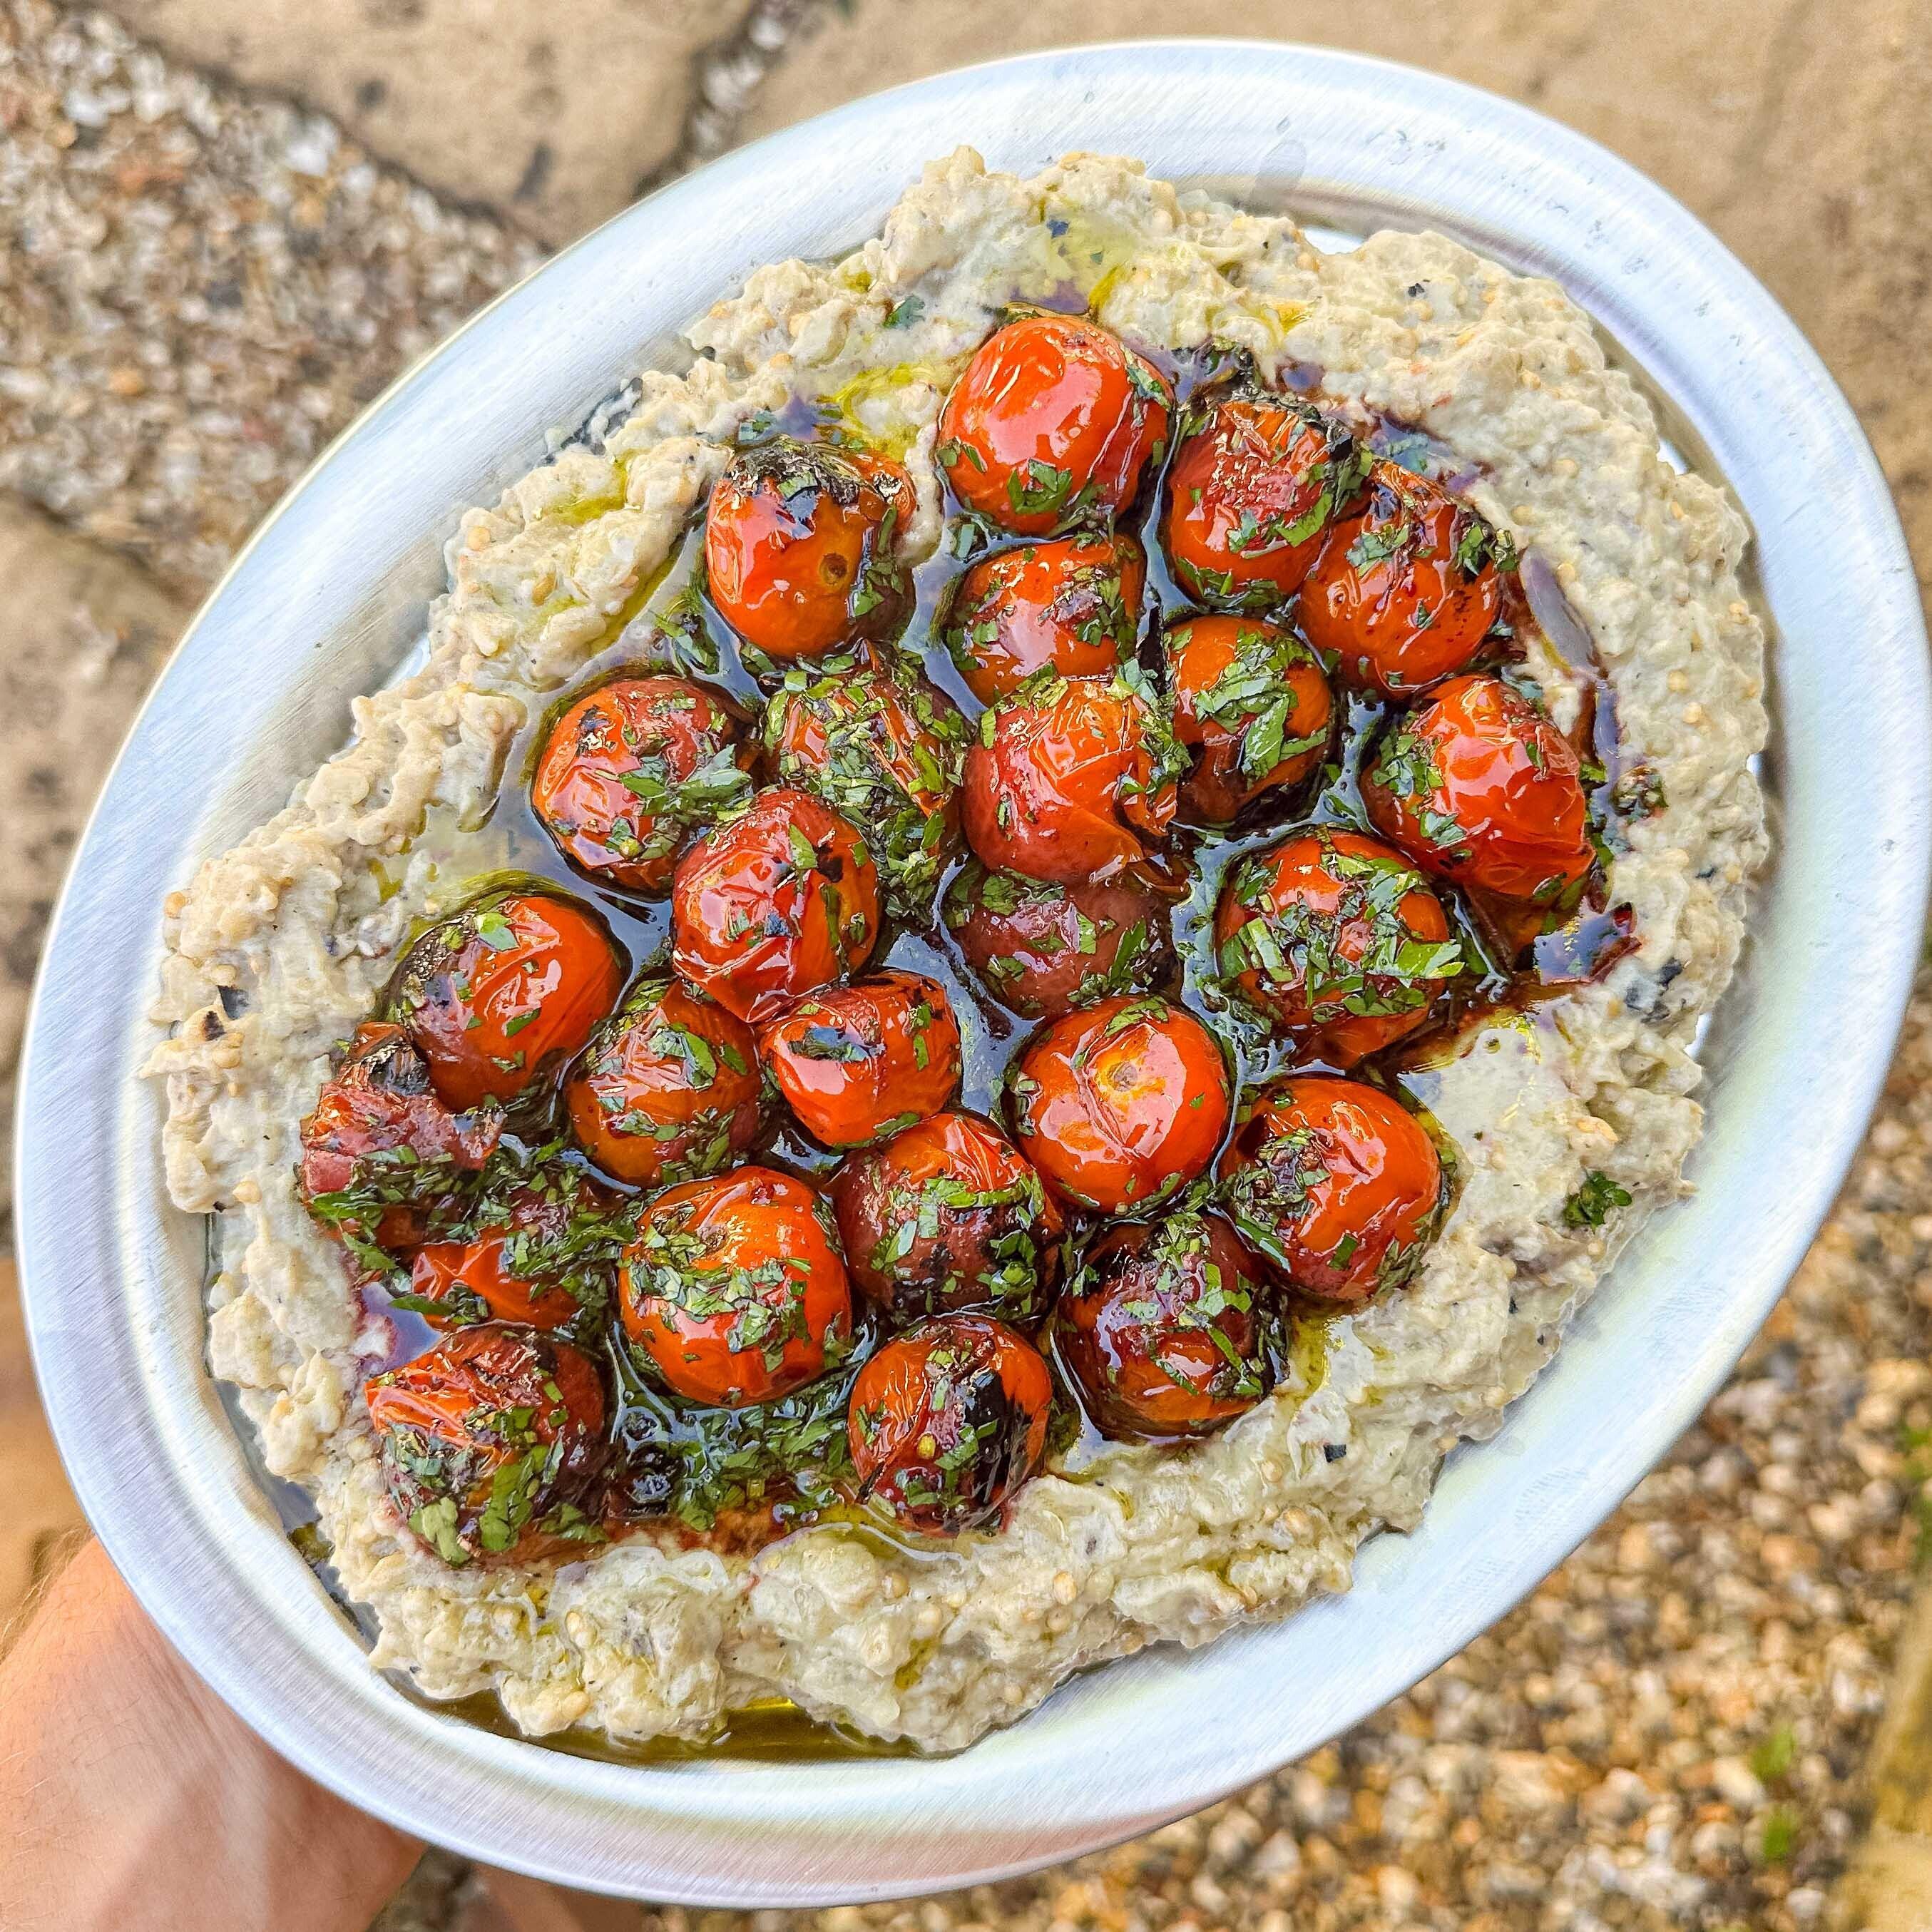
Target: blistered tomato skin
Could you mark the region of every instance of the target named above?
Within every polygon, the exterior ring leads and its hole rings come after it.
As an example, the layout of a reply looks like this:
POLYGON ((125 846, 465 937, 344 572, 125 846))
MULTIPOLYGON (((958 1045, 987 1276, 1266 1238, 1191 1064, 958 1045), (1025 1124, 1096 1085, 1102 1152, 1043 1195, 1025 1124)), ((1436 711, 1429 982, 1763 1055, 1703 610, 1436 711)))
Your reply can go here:
POLYGON ((605 1400, 597 1370, 588 1356, 570 1343, 530 1328, 496 1323, 460 1329, 428 1353, 368 1382, 365 1396, 388 1496, 411 1532, 422 1544, 452 1567, 526 1560, 567 1543, 602 1541, 592 1498, 602 1460, 605 1400))
POLYGON ((896 549, 914 508, 914 492, 904 470, 886 458, 781 437, 738 452, 712 491, 706 514, 705 551, 709 593, 724 620, 748 644, 779 662, 820 656, 860 638, 885 638, 898 629, 910 605, 911 584, 896 549))
POLYGON ((1055 884, 1008 872, 990 872, 976 860, 969 860, 950 883, 941 909, 945 925, 967 963, 988 992, 1012 1012, 1027 1019, 1054 1018, 1108 997, 1149 992, 1169 982, 1174 971, 1170 908, 1165 897, 1131 874, 1092 884, 1055 884))
POLYGON ((928 919, 938 878, 960 844, 958 792, 970 730, 956 706, 908 658, 895 652, 864 650, 812 670, 794 667, 768 704, 763 734, 766 774, 775 781, 806 789, 864 832, 890 905, 903 917, 928 919))
POLYGON ((1451 938, 1443 906, 1420 872, 1394 848, 1354 832, 1322 827, 1253 855, 1233 868, 1216 910, 1215 934, 1220 972, 1310 1055, 1346 1068, 1425 1024, 1438 997, 1465 967, 1461 945, 1451 938))
POLYGON ((471 1108, 490 1101, 509 1103, 543 1082, 576 1054, 616 1003, 624 982, 626 966, 602 920, 586 907, 560 894, 532 892, 496 894, 428 930, 408 950, 392 984, 388 1008, 424 1056, 438 1096, 452 1108, 471 1108))
POLYGON ((754 1036, 749 1028, 717 1003, 674 978, 655 977, 640 981, 592 1040, 567 1082, 563 1096, 575 1142, 606 1174, 632 1185, 648 1186, 714 1172, 751 1144, 762 1124, 762 1084, 754 1036))
POLYGON ((1469 664, 1502 612, 1502 572, 1516 567, 1514 544, 1434 482, 1378 460, 1364 502, 1354 513, 1336 523, 1302 590, 1298 620, 1310 643, 1336 662, 1342 681, 1358 688, 1399 700, 1419 693, 1469 664))
POLYGON ((880 914, 878 874, 866 844, 850 822, 801 788, 781 786, 760 792, 745 812, 699 840, 679 864, 672 894, 674 960, 677 972, 740 1019, 754 1023, 772 1016, 789 1000, 863 968, 878 941, 880 914))
POLYGON ((759 1050, 780 1091, 802 1126, 825 1145, 838 1149, 865 1144, 887 1136, 946 1106, 958 1090, 961 1071, 961 1034, 945 990, 940 982, 910 971, 890 969, 802 998, 759 1029, 759 1050))
POLYGON ((1168 1198, 1207 1169, 1229 1120, 1230 1090, 1226 1063, 1214 1039, 1192 1015, 1156 997, 1110 999, 1046 1026, 1024 1050, 1008 1080, 1008 1096, 1018 1145, 1064 1201, 1103 1214, 1142 1214, 1168 1198))
POLYGON ((1400 719, 1382 741, 1362 779, 1362 799, 1378 831, 1425 870, 1495 897, 1540 904, 1552 904, 1588 873, 1594 858, 1578 757, 1568 740, 1534 707, 1496 677, 1474 674, 1442 686, 1430 701, 1400 719))
POLYGON ((1243 1237, 1304 1295, 1338 1304, 1358 1304, 1402 1286, 1412 1276, 1440 1225, 1444 1198, 1442 1166, 1432 1141, 1413 1116, 1383 1090, 1354 1081, 1306 1076, 1286 1078, 1266 1090, 1240 1124, 1217 1171, 1217 1202, 1243 1237))
POLYGON ((1157 1222, 1112 1228, 1090 1247, 1055 1310, 1054 1330, 1060 1361, 1076 1382, 1088 1416, 1110 1438, 1156 1438, 1208 1434, 1254 1406, 1267 1391, 1270 1378, 1264 1323, 1267 1292, 1261 1267, 1228 1223, 1217 1215, 1184 1212, 1157 1222))
POLYGON ((1008 1496, 1036 1472, 1043 1455, 1052 1387, 1045 1360, 1030 1343, 1007 1325, 988 1316, 962 1313, 936 1317, 885 1345, 862 1367, 854 1382, 848 1412, 848 1442, 861 1496, 883 1505, 905 1528, 924 1534, 948 1536, 995 1520, 1008 1496))
POLYGON ((1162 541, 1175 580, 1196 601, 1215 609, 1267 610, 1280 604, 1299 590, 1319 553, 1331 523, 1352 503, 1367 472, 1369 458, 1344 424, 1299 400, 1259 394, 1228 397, 1212 406, 1202 426, 1181 440, 1169 471, 1162 524, 1162 541))
POLYGON ((1164 716, 1162 704, 1134 670, 1107 679, 1066 680, 1046 673, 982 715, 979 736, 967 755, 964 796, 964 828, 974 851, 987 867, 1064 884, 1102 880, 1150 857, 1160 848, 1178 806, 1176 781, 1184 761, 1164 716))
POLYGON ((1198 822, 1225 824, 1265 791, 1297 785, 1319 770, 1331 740, 1334 710, 1327 680, 1313 654, 1290 632, 1256 617, 1225 614, 1185 618, 1168 626, 1164 640, 1178 742, 1195 754, 1196 763, 1180 784, 1183 808, 1198 822))
POLYGON ((617 1198, 574 1164, 553 1162, 532 1168, 472 1204, 450 1238, 430 1243, 415 1253, 404 1304, 440 1330, 490 1321, 513 1322, 550 1330, 578 1330, 602 1314, 608 1301, 608 1284, 617 1238, 617 1198))
POLYGON ((974 695, 988 704, 1010 694, 1030 675, 1050 668, 1066 677, 1105 676, 1134 655, 1147 577, 1144 551, 1131 536, 1082 536, 1022 546, 982 558, 966 572, 953 592, 943 634, 950 656, 974 695))
POLYGON ((455 1114, 433 1092, 427 1063, 399 1024, 370 1021, 358 1028, 340 1066, 323 1084, 314 1111, 301 1122, 298 1192, 318 1220, 346 1245, 359 1274, 383 1274, 388 1258, 407 1254, 428 1239, 438 1221, 453 1219, 463 1178, 481 1169, 498 1143, 502 1119, 495 1108, 455 1114))
POLYGON ((748 1165, 724 1174, 672 1187, 656 1198, 641 1215, 620 1268, 620 1310, 625 1334, 671 1391, 693 1402, 731 1408, 774 1400, 817 1378, 849 1352, 853 1326, 850 1287, 830 1205, 810 1184, 773 1168, 748 1165))
POLYGON ((908 1127, 880 1147, 851 1155, 840 1168, 830 1190, 850 1274, 861 1292, 896 1321, 976 1309, 1014 1323, 1029 1323, 1043 1313, 1058 1270, 1063 1217, 1030 1162, 990 1122, 964 1112, 946 1112, 908 1127))
POLYGON ((659 896, 668 890, 679 852, 693 834, 749 800, 749 749, 739 742, 739 721, 718 698, 686 678, 656 676, 618 680, 598 687, 568 707, 550 728, 539 757, 532 789, 533 809, 554 843, 575 868, 596 883, 644 896, 659 896))
POLYGON ((1134 498, 1144 468, 1160 460, 1169 430, 1173 393, 1164 376, 1106 330, 1080 318, 1058 314, 1026 316, 998 330, 976 352, 947 397, 939 420, 935 457, 961 501, 1005 530, 1041 536, 1113 517, 1134 498))

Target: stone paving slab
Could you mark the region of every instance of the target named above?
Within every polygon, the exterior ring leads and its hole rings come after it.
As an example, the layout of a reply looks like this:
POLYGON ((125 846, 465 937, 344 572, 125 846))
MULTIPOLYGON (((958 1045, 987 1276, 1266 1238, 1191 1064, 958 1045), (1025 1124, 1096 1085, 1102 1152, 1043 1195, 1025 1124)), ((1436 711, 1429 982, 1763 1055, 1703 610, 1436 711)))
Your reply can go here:
POLYGON ((284 93, 330 114, 355 141, 400 164, 454 201, 490 205, 552 244, 567 241, 632 200, 641 179, 661 169, 679 147, 693 94, 694 64, 707 46, 734 32, 754 3, 749 0, 128 0, 117 9, 133 28, 187 62, 224 71, 244 86, 284 93))

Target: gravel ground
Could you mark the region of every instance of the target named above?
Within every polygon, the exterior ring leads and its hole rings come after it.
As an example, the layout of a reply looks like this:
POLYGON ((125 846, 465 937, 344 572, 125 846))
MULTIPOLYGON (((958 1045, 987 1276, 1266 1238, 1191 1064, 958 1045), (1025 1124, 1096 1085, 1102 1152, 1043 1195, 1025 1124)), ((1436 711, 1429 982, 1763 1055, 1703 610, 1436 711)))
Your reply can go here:
MULTIPOLYGON (((644 1912, 650 1929, 1060 1928, 1525 1932, 1616 1927, 1777 1931, 1817 1924, 1856 1826, 1858 1774, 1912 1578, 1932 1445, 1932 982, 1927 984, 1868 1145, 1835 1217, 1736 1378, 1628 1506, 1496 1631, 1335 1746, 1195 1820, 1042 1876, 923 1904, 806 1915, 644 1912)), ((449 208, 296 109, 250 100, 142 51, 118 28, 33 0, 0 0, 0 480, 183 590, 199 590, 332 432, 409 358, 536 260, 533 248, 488 215, 449 208)), ((448 1925, 461 1887, 439 1865, 393 1927, 448 1925)))

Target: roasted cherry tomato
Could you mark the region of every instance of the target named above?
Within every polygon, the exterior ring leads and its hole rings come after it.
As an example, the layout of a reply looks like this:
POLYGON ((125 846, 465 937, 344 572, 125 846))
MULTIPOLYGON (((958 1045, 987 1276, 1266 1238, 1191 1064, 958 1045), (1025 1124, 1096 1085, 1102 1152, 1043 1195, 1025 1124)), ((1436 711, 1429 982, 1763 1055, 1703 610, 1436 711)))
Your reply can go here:
POLYGON ((817 656, 859 638, 883 638, 896 631, 910 606, 910 580, 897 556, 897 543, 912 513, 914 493, 904 470, 887 458, 780 437, 738 452, 712 491, 706 514, 705 551, 709 593, 724 619, 752 646, 778 661, 817 656))
POLYGON ((1168 433, 1173 392, 1158 370, 1096 324, 1062 314, 1024 316, 996 331, 977 350, 950 392, 940 413, 935 456, 962 502, 1004 528, 1024 535, 1046 535, 1085 522, 1105 522, 1132 500, 1145 465, 1159 461, 1168 433))
POLYGON ((1594 860, 1578 757, 1568 740, 1538 711, 1496 677, 1469 675, 1444 684, 1428 703, 1400 720, 1382 742, 1361 782, 1363 799, 1376 829, 1425 870, 1498 898, 1549 904, 1587 874, 1594 860))
POLYGON ((1214 928, 1221 972, 1306 1049, 1339 1066, 1348 1066, 1420 1027, 1449 981, 1466 969, 1461 946, 1452 937, 1441 902, 1406 859, 1390 848, 1355 832, 1322 826, 1243 860, 1222 890, 1214 928))
POLYGON ((889 968, 850 984, 806 995, 760 1029, 759 1046, 766 1065, 800 1123, 826 1146, 843 1148, 884 1138, 947 1105, 958 1088, 961 1071, 961 1035, 945 990, 938 982, 912 972, 889 968))
POLYGON ((625 964, 602 920, 586 907, 562 895, 544 891, 494 894, 422 933, 401 961, 389 995, 389 1010, 425 1058, 438 1096, 452 1108, 473 1108, 488 1100, 509 1102, 542 1082, 577 1053, 618 1000, 625 979, 625 964))
POLYGON ((974 695, 988 704, 1009 694, 1034 673, 1050 667, 1066 677, 1105 676, 1135 654, 1145 584, 1145 552, 1131 536, 1081 536, 1019 547, 982 558, 965 572, 952 592, 943 635, 952 661, 974 695))
POLYGON ((344 1242, 362 1276, 386 1274, 392 1258, 421 1245, 438 1222, 454 1220, 464 1178, 482 1168, 498 1143, 502 1120, 494 1108, 454 1115, 432 1090, 427 1064, 400 1025, 372 1021, 359 1026, 340 1064, 323 1083, 314 1110, 301 1122, 298 1190, 315 1219, 344 1242))
POLYGON ((1011 1493, 1035 1473, 1043 1456, 1052 1385, 1045 1361, 1034 1347, 1007 1324, 986 1315, 955 1312, 922 1322, 880 1348, 859 1372, 851 1393, 848 1426, 850 1450, 862 1496, 877 1498, 905 1527, 923 1534, 946 1536, 993 1520, 1011 1493))
POLYGON ((597 1034, 572 1071, 564 1096, 575 1140, 604 1172, 623 1181, 646 1186, 715 1172, 751 1144, 762 1125, 762 1084, 752 1030, 724 1007, 676 979, 654 977, 640 980, 597 1034))
POLYGON ((1264 790, 1297 784, 1321 768, 1330 736, 1333 710, 1327 680, 1314 656, 1290 632, 1253 616, 1220 615, 1185 618, 1168 627, 1164 641, 1174 704, 1175 736, 1197 759, 1180 789, 1184 806, 1198 820, 1213 824, 1230 820, 1264 790))
POLYGON ((620 1303, 625 1332, 674 1394, 701 1404, 734 1408, 778 1398, 834 1366, 849 1352, 853 1327, 850 1290, 830 1205, 810 1184, 775 1169, 749 1165, 723 1175, 672 1187, 650 1202, 624 1253, 620 1303))
POLYGON ((1169 908, 1165 897, 1132 874, 1092 884, 1054 884, 1009 872, 990 872, 976 860, 968 860, 949 886, 943 904, 944 920, 970 967, 1000 1002, 1024 1018, 1053 1018, 1112 995, 1149 992, 1168 982, 1174 970, 1169 908))
POLYGON ((1514 543, 1434 482, 1378 460, 1366 500, 1356 512, 1336 522, 1302 590, 1298 620, 1310 643, 1337 662, 1342 680, 1358 688, 1399 698, 1420 692, 1468 664, 1502 612, 1502 572, 1516 568, 1514 543))
POLYGON ((1429 1135, 1396 1100, 1380 1089, 1351 1080, 1304 1076, 1286 1078, 1266 1090, 1240 1124, 1218 1168, 1218 1201, 1243 1237, 1306 1294, 1336 1303, 1358 1303, 1407 1281, 1440 1224, 1444 1192, 1440 1160, 1429 1135))
POLYGON ((534 810, 557 847, 578 870, 598 883, 647 896, 661 896, 669 886, 678 854, 692 833, 747 801, 752 794, 748 751, 736 742, 737 718, 718 698, 686 678, 652 676, 620 679, 599 687, 564 710, 546 736, 532 790, 534 810))
POLYGON ((770 1016, 789 1000, 862 968, 876 946, 880 920, 878 872, 865 842, 849 822, 806 791, 777 786, 759 793, 746 812, 702 838, 680 862, 673 892, 674 960, 678 972, 737 1017, 754 1022, 770 1016))
POLYGON ((1189 1013, 1158 998, 1112 998, 1047 1025, 1024 1050, 1007 1087, 1018 1143, 1051 1186, 1068 1202, 1106 1214, 1140 1213, 1165 1199, 1202 1174, 1213 1159, 1229 1118, 1229 1081, 1226 1063, 1214 1038, 1189 1013))
POLYGON ((608 1303, 623 1231, 619 1197, 595 1181, 575 1160, 553 1158, 511 1165, 498 1179, 500 1156, 486 1172, 480 1196, 469 1204, 460 1222, 415 1253, 407 1292, 394 1297, 398 1305, 420 1313, 437 1329, 500 1320, 551 1330, 584 1329, 602 1316, 608 1303))
POLYGON ((890 905, 904 916, 928 918, 938 877, 958 844, 958 790, 970 730, 956 705, 926 679, 914 661, 897 652, 867 651, 853 662, 836 660, 815 672, 794 668, 768 704, 763 736, 770 776, 810 791, 866 832, 890 905))
POLYGON ((976 1308, 1023 1323, 1042 1314, 1056 1273, 1063 1219, 1032 1166, 993 1125, 970 1113, 949 1111, 910 1126, 881 1146, 851 1155, 840 1168, 830 1190, 850 1273, 862 1292, 898 1319, 976 1308))
POLYGON ((394 1505, 416 1538, 448 1564, 530 1558, 556 1540, 601 1541, 590 1496, 601 1469, 605 1401, 598 1372, 589 1356, 569 1342, 528 1327, 494 1323, 461 1329, 426 1354, 368 1381, 365 1394, 386 1487, 394 1505))
POLYGON ((963 808, 968 841, 988 867, 1068 884, 1106 878, 1150 856, 1162 839, 1178 804, 1175 781, 1185 764, 1157 700, 1136 670, 1124 670, 1107 680, 1042 674, 981 716, 980 736, 967 756, 963 808))
POLYGON ((1220 1216, 1188 1211, 1150 1223, 1117 1226, 1099 1238, 1070 1278, 1055 1310, 1055 1333, 1060 1361, 1077 1383, 1088 1415, 1110 1437, 1144 1438, 1207 1434, 1252 1406, 1266 1392, 1271 1377, 1264 1322, 1265 1292, 1260 1264, 1220 1216))
POLYGON ((1162 540, 1175 580, 1196 601, 1217 608, 1264 609, 1281 603, 1298 590, 1314 562, 1332 521, 1351 504, 1367 472, 1370 458, 1345 424, 1301 400, 1260 394, 1228 396, 1210 407, 1202 425, 1180 441, 1169 472, 1162 526, 1162 540))

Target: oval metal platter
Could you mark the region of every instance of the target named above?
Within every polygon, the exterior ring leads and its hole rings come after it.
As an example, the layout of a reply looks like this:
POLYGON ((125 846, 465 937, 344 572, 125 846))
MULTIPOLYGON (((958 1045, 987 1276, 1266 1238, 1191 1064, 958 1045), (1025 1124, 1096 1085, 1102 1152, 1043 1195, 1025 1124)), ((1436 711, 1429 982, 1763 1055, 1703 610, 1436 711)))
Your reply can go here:
POLYGON ((1097 46, 972 68, 861 101, 733 154, 622 214, 494 304, 380 399, 266 523, 212 597, 140 717, 80 848, 44 963, 25 1061, 19 1150, 18 1237, 32 1346, 59 1444, 86 1512, 152 1615, 216 1691, 308 1774, 395 1824, 490 1862, 596 1889, 690 1904, 794 1905, 893 1897, 1014 1874, 1117 1840, 1193 1810, 1319 1744, 1412 1684, 1507 1610, 1600 1521, 1694 1418, 1771 1307, 1823 1216, 1856 1147, 1902 1017, 1924 916, 1932 748, 1924 638, 1912 570, 1882 478, 1848 406, 1794 326, 1733 256, 1669 196, 1602 148, 1526 110, 1414 70, 1292 45, 1201 41, 1097 46), (167 1204, 158 1150, 160 1096, 142 1081, 165 895, 265 818, 348 733, 350 696, 388 677, 418 634, 456 516, 542 459, 546 428, 574 424, 637 367, 677 355, 676 330, 767 260, 834 255, 872 232, 923 160, 963 142, 1024 174, 1074 148, 1136 154, 1154 172, 1301 215, 1334 236, 1432 225, 1515 267, 1552 275, 1589 310, 1667 404, 1671 440, 1732 486, 1756 527, 1759 578, 1775 628, 1775 736, 1766 764, 1778 835, 1742 972, 1705 1042, 1708 1130, 1690 1165, 1696 1196, 1651 1222, 1496 1439, 1452 1456, 1420 1532, 1368 1546, 1352 1593, 1191 1653, 1162 1648, 1078 1679, 1028 1720, 951 1759, 622 1766, 520 1742, 412 1701, 370 1668, 362 1641, 285 1538, 203 1366, 202 1227, 167 1204))

